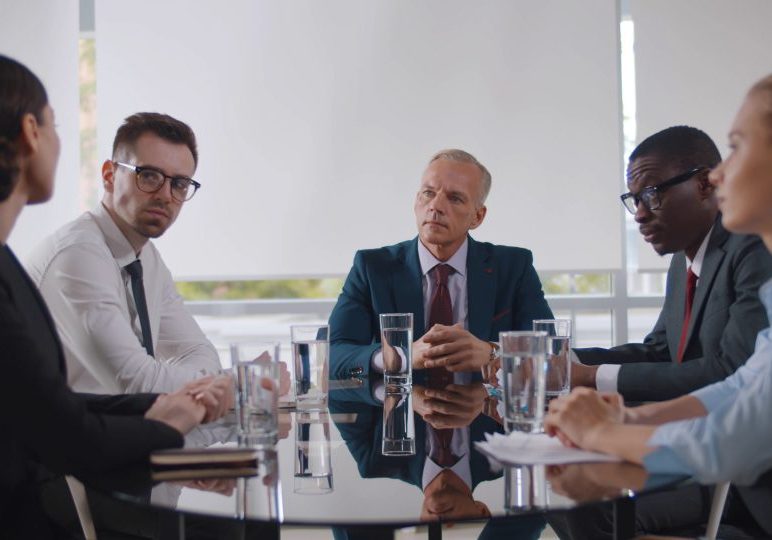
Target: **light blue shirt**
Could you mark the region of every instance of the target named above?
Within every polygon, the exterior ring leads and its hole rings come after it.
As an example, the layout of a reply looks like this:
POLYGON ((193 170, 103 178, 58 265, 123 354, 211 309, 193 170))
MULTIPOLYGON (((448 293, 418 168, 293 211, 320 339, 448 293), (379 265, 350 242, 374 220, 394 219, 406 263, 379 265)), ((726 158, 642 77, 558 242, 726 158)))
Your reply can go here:
MULTIPOLYGON (((655 430, 647 444, 658 448, 643 459, 649 473, 685 473, 706 484, 728 481, 742 485, 750 485, 763 473, 772 468, 772 334, 768 328, 758 333, 754 353, 745 364, 725 380, 700 389, 691 394, 700 400, 708 412, 706 416, 662 425, 655 430)), ((768 319, 772 320, 772 280, 768 280, 760 289, 759 296, 767 311, 768 319)))

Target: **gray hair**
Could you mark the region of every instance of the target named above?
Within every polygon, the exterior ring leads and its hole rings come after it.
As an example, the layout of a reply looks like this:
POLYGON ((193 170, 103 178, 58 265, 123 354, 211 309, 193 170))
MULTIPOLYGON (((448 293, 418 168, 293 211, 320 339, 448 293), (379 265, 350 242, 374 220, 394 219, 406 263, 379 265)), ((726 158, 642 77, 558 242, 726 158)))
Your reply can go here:
POLYGON ((435 161, 441 159, 474 164, 480 169, 481 173, 482 191, 479 203, 482 207, 490 191, 492 183, 492 178, 490 173, 487 168, 483 165, 472 155, 464 150, 456 149, 446 149, 438 152, 430 159, 429 164, 435 161))

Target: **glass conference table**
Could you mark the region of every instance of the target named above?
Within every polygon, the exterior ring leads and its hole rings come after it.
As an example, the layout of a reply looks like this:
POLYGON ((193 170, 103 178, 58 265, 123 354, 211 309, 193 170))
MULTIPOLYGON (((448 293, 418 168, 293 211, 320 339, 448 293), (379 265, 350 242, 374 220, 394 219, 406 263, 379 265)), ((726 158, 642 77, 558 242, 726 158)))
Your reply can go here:
MULTIPOLYGON (((429 418, 435 425, 457 427, 456 456, 453 467, 440 467, 428 458, 430 430, 420 414, 423 387, 415 384, 410 395, 415 455, 392 456, 382 454, 384 415, 382 384, 377 380, 331 381, 328 408, 320 411, 281 410, 277 443, 258 450, 254 468, 220 474, 212 469, 185 473, 179 478, 169 478, 145 465, 94 478, 80 477, 88 489, 92 513, 97 527, 139 537, 176 538, 279 538, 282 526, 330 527, 335 538, 392 538, 396 528, 428 524, 429 538, 442 538, 442 524, 472 521, 485 524, 479 538, 539 539, 549 520, 579 506, 604 503, 613 507, 615 538, 633 538, 635 497, 678 486, 683 479, 669 476, 649 477, 640 466, 617 463, 578 464, 558 466, 505 466, 487 458, 473 446, 486 432, 503 431, 494 406, 481 384, 462 396, 463 412, 452 411, 441 419, 429 418)), ((195 431, 186 438, 186 447, 238 447, 235 419, 232 415, 195 431)))

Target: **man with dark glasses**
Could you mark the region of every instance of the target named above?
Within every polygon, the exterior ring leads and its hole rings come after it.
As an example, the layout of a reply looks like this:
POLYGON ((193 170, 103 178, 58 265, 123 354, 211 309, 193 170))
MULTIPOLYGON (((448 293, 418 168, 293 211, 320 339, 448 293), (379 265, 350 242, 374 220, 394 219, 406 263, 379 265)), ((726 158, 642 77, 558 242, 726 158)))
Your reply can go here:
POLYGON ((622 203, 633 216, 645 241, 660 255, 673 254, 668 274, 665 302, 655 327, 642 344, 629 344, 607 349, 576 349, 575 354, 584 365, 577 365, 572 373, 572 383, 620 393, 629 401, 649 401, 670 399, 723 379, 735 371, 752 354, 756 333, 767 325, 766 314, 757 294, 758 289, 772 274, 772 260, 757 237, 731 234, 722 227, 713 188, 707 179, 709 170, 720 162, 720 155, 713 141, 700 129, 677 125, 646 138, 631 154, 627 172, 628 193, 621 195, 622 203))

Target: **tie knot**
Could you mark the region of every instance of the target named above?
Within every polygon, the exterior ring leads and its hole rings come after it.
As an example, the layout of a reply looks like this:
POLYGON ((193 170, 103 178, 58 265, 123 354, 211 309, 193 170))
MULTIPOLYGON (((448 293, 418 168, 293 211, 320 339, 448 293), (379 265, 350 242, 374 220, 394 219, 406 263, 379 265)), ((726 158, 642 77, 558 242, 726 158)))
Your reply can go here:
POLYGON ((687 285, 690 287, 695 287, 698 279, 698 277, 692 270, 691 266, 690 266, 687 271, 687 285))
POLYGON ((137 259, 124 267, 130 276, 134 278, 142 278, 142 274, 143 276, 141 261, 137 259))
POLYGON ((446 264, 437 264, 432 270, 433 275, 437 285, 443 285, 447 286, 449 274, 450 275, 454 273, 454 269, 450 265, 446 264))

